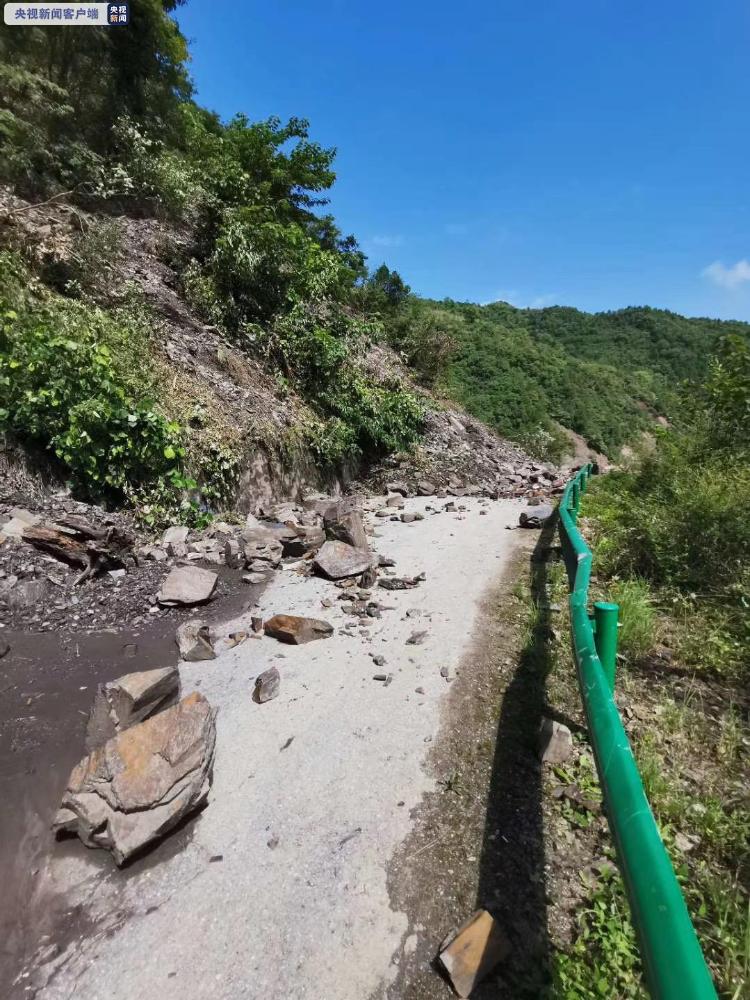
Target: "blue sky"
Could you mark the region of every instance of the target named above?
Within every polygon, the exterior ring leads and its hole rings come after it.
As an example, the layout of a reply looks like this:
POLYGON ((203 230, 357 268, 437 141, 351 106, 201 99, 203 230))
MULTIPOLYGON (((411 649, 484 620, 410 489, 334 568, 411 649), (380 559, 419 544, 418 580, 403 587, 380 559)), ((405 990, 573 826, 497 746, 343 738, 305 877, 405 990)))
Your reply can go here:
POLYGON ((190 41, 198 100, 226 118, 241 110, 252 118, 301 116, 310 119, 312 138, 338 149, 332 207, 344 231, 355 233, 373 265, 387 260, 420 294, 484 302, 502 298, 522 306, 564 304, 595 310, 647 303, 692 315, 750 319, 750 6, 746 0, 597 0, 541 0, 537 3, 484 2, 320 0, 304 2, 189 0, 178 18, 190 41))

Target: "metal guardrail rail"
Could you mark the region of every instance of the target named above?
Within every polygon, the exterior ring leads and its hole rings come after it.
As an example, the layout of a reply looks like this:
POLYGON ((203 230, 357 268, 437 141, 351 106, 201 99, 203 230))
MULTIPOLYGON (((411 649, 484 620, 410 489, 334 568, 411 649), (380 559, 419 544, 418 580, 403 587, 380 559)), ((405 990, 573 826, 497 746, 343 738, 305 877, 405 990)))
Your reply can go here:
POLYGON ((592 470, 590 465, 582 468, 566 487, 559 506, 560 533, 570 592, 569 601, 573 649, 582 699, 609 822, 637 936, 646 983, 653 1000, 715 1000, 717 995, 686 906, 684 898, 646 797, 643 784, 613 696, 616 662, 618 605, 601 602, 595 604, 593 617, 588 613, 588 591, 593 556, 576 525, 580 502, 592 470))

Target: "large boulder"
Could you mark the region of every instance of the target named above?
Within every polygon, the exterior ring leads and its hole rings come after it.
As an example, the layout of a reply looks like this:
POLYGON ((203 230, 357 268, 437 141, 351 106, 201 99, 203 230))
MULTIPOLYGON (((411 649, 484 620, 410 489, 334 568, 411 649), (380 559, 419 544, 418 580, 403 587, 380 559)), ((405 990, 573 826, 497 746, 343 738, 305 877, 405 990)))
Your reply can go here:
POLYGON ((283 556, 290 557, 304 557, 307 553, 315 551, 324 544, 326 537, 323 529, 318 526, 301 524, 293 521, 289 521, 284 524, 273 525, 269 530, 281 544, 283 556))
POLYGON ((317 570, 330 579, 336 580, 359 575, 369 568, 373 564, 374 558, 369 550, 358 548, 342 541, 327 541, 320 549, 315 557, 314 564, 317 570))
POLYGON ((540 528, 553 516, 555 508, 549 504, 540 504, 536 506, 530 506, 519 514, 519 526, 526 528, 540 528))
POLYGON ((246 563, 261 562, 266 563, 271 567, 276 567, 280 564, 283 553, 283 545, 273 532, 265 528, 245 528, 241 535, 244 555, 246 563))
POLYGON ((279 614, 266 621, 264 625, 264 631, 266 635, 289 644, 303 644, 317 639, 329 637, 333 634, 333 628, 328 622, 316 619, 296 616, 279 614))
POLYGON ((370 549, 361 513, 356 504, 355 498, 347 498, 336 502, 327 508, 324 514, 324 527, 327 538, 331 540, 342 541, 356 548, 365 550, 370 549))
POLYGON ((180 678, 176 666, 131 673, 98 686, 87 725, 86 749, 89 753, 123 731, 177 702, 180 692, 180 678))
POLYGON ((159 603, 163 605, 190 605, 202 603, 208 600, 212 597, 219 578, 215 572, 195 566, 185 566, 173 569, 168 575, 164 581, 158 596, 159 603))
POLYGON ((87 846, 109 849, 118 866, 170 830, 187 815, 205 804, 210 787, 215 748, 215 713, 201 694, 193 693, 174 706, 119 734, 84 758, 72 771, 52 829, 77 834, 87 846))

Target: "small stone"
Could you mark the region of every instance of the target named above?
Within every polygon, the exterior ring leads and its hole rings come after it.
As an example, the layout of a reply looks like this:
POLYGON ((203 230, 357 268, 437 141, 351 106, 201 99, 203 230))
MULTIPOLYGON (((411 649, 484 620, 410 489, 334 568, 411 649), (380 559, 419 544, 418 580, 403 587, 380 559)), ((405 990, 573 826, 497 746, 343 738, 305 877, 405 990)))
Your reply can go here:
POLYGON ((388 493, 399 493, 404 497, 408 497, 410 492, 408 487, 405 483, 399 482, 386 484, 386 489, 388 493))
POLYGON ((244 583, 251 585, 261 585, 266 583, 270 577, 265 573, 259 572, 243 573, 242 579, 244 583))
POLYGON ((440 669, 440 675, 447 680, 450 676, 450 672, 449 667, 443 665, 440 669))
POLYGON ((415 688, 415 693, 420 694, 418 695, 423 695, 425 694, 425 690, 422 686, 415 688))
POLYGON ((539 744, 539 749, 541 760, 551 764, 561 764, 568 760, 573 752, 572 733, 567 726, 549 718, 544 718, 540 729, 539 744))
POLYGON ((419 645, 423 643, 428 634, 426 630, 413 632, 410 636, 406 641, 406 645, 419 645))
POLYGON ((485 910, 478 910, 459 928, 448 936, 441 945, 438 959, 455 991, 459 997, 466 998, 470 996, 476 985, 489 975, 499 962, 506 958, 510 951, 510 946, 506 937, 493 917, 485 910))
POLYGON ((373 663, 377 666, 382 666, 386 664, 386 660, 385 656, 379 654, 377 655, 373 655, 372 658, 373 663))
POLYGON ((184 526, 171 526, 164 531, 161 541, 162 546, 167 549, 170 545, 175 544, 179 545, 186 543, 189 533, 189 528, 184 526))
POLYGON ((280 688, 280 674, 276 667, 272 667, 259 675, 255 681, 255 687, 253 697, 257 703, 262 704, 271 700, 278 696, 280 688))
POLYGON ((233 648, 247 640, 249 636, 248 631, 235 631, 227 635, 227 648, 233 648))
POLYGON ((412 512, 407 512, 400 515, 400 519, 402 523, 413 523, 416 519, 416 514, 412 512))
POLYGON ((431 496, 435 494, 435 486, 432 482, 425 480, 417 482, 417 493, 421 496, 431 496))
POLYGON ((403 508, 404 504, 404 498, 400 494, 396 494, 387 498, 386 503, 386 508, 394 508, 399 509, 403 508))
POLYGON ((4 657, 9 653, 10 649, 10 644, 4 639, 0 639, 0 660, 4 657))
POLYGON ((419 582, 417 578, 384 577, 378 580, 378 585, 382 588, 388 590, 402 590, 415 588, 419 582))
POLYGON ((224 548, 224 561, 228 567, 238 569, 243 567, 245 561, 243 549, 238 539, 230 538, 226 540, 224 548))
POLYGON ((684 834, 681 832, 677 832, 674 839, 674 842, 677 849, 683 853, 688 853, 693 850, 700 842, 700 838, 684 834))
POLYGON ((387 675, 383 673, 380 673, 373 675, 373 680, 377 681, 384 682, 387 680, 387 675))
POLYGON ((193 662, 214 659, 216 654, 211 643, 209 626, 200 621, 194 620, 180 624, 176 633, 176 640, 179 650, 181 659, 188 662, 193 662))

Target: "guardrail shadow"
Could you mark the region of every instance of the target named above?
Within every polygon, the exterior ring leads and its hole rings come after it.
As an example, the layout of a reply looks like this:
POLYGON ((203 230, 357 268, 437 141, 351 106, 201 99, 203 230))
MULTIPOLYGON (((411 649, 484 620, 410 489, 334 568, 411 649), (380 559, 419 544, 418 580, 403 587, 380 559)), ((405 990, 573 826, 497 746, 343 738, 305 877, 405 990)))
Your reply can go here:
POLYGON ((511 943, 507 959, 498 966, 498 970, 471 994, 477 1000, 537 998, 548 979, 550 944, 548 939, 544 867, 545 861, 542 801, 542 765, 538 755, 539 732, 546 705, 545 683, 550 667, 550 613, 546 588, 550 551, 558 526, 557 513, 544 527, 531 556, 531 595, 539 610, 535 625, 504 694, 499 719, 488 798, 476 906, 485 908, 497 919, 511 943))

